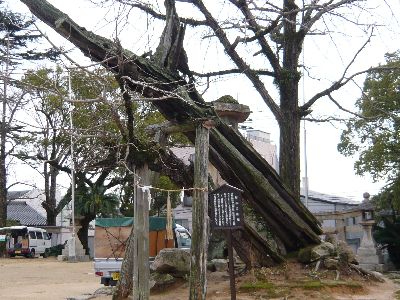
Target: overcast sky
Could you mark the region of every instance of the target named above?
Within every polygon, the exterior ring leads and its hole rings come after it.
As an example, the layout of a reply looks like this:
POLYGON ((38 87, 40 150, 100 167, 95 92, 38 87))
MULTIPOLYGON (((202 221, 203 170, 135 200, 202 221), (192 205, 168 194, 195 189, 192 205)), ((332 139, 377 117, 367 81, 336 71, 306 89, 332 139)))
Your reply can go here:
MULTIPOLYGON (((369 191, 372 195, 377 192, 383 183, 373 183, 369 176, 356 176, 353 167, 355 158, 346 158, 339 154, 336 149, 343 125, 338 123, 307 123, 307 154, 309 185, 310 189, 323 193, 333 194, 362 201, 362 192, 369 191)), ((330 37, 317 36, 306 40, 304 55, 305 65, 309 66, 310 77, 306 77, 300 88, 300 97, 307 99, 340 77, 344 68, 366 39, 365 35, 354 27, 340 28, 340 22, 333 29, 337 34, 330 37)), ((119 31, 123 46, 139 54, 149 49, 155 49, 161 28, 148 22, 146 16, 136 17, 135 22, 125 25, 123 21, 117 26, 115 22, 110 23, 118 8, 94 9, 90 3, 80 0, 53 0, 48 1, 66 13, 78 23, 95 32, 110 38, 115 27, 119 31)), ((366 1, 374 6, 374 15, 357 13, 357 18, 366 22, 378 24, 371 42, 361 54, 352 69, 361 70, 384 62, 384 53, 396 51, 399 44, 399 21, 393 13, 400 11, 399 0, 379 1, 366 1)), ((278 145, 279 131, 274 118, 260 98, 244 77, 230 76, 215 80, 205 95, 207 102, 226 94, 231 94, 241 103, 249 105, 253 112, 251 126, 255 129, 270 132, 272 140, 278 145)), ((198 36, 196 31, 187 30, 185 38, 185 47, 189 54, 189 66, 197 71, 203 71, 204 62, 207 58, 207 65, 212 65, 215 70, 224 68, 228 62, 220 47, 204 40, 200 46, 193 40, 198 36), (202 59, 194 59, 193 51, 200 51, 202 59)), ((354 102, 360 95, 360 90, 357 86, 362 87, 363 77, 359 77, 355 83, 346 87, 334 96, 347 108, 352 110, 354 102)), ((325 100, 320 100, 314 108, 313 117, 332 115, 349 117, 325 100)), ((70 49, 72 45, 60 38, 47 27, 42 26, 57 45, 70 49)), ((302 176, 304 176, 304 153, 302 153, 302 176)), ((73 54, 75 58, 83 62, 83 56, 73 54)), ((303 124, 302 126, 302 152, 304 149, 303 124)), ((25 10, 24 5, 18 4, 22 11, 25 10)), ((274 95, 272 83, 270 94, 274 95)))

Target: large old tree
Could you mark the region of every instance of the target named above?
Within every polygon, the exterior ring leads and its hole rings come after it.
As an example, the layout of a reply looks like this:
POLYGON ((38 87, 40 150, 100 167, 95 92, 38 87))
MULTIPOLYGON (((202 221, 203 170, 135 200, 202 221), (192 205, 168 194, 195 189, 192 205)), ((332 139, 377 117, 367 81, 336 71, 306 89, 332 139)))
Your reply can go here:
MULTIPOLYGON (((66 15, 45 1, 23 1, 35 15, 79 48, 82 52, 93 60, 98 61, 117 75, 118 79, 125 88, 133 93, 140 93, 140 97, 154 99, 153 103, 166 118, 180 124, 201 122, 205 119, 217 119, 217 125, 210 133, 210 159, 228 182, 242 188, 245 192, 246 199, 263 217, 271 232, 279 236, 286 248, 290 251, 311 243, 319 243, 320 228, 314 218, 299 202, 281 181, 279 177, 263 158, 245 141, 243 137, 223 122, 219 121, 212 107, 206 103, 194 87, 186 82, 177 71, 184 59, 179 59, 178 52, 185 56, 181 44, 184 28, 163 33, 162 43, 169 39, 167 35, 171 35, 170 40, 177 42, 170 44, 170 51, 164 51, 169 54, 160 58, 149 59, 135 54, 121 48, 119 44, 94 34, 79 26, 66 15)), ((188 137, 193 139, 193 132, 187 132, 188 137)), ((176 24, 168 28, 177 28, 176 24)), ((183 69, 188 66, 183 63, 183 69)))
MULTIPOLYGON (((303 66, 302 55, 306 37, 313 36, 312 43, 317 44, 324 41, 325 37, 334 40, 336 32, 345 34, 350 30, 364 30, 368 36, 367 26, 362 24, 362 11, 368 11, 366 6, 361 7, 364 1, 356 0, 297 1, 293 0, 267 1, 231 0, 225 1, 177 0, 164 3, 178 3, 176 10, 179 16, 179 22, 186 26, 187 35, 191 38, 190 43, 195 45, 187 55, 189 60, 196 67, 179 65, 178 70, 196 79, 198 83, 211 80, 216 77, 233 75, 245 77, 273 114, 280 128, 279 157, 279 175, 298 200, 300 192, 300 120, 309 116, 315 103, 320 99, 325 98, 331 101, 331 94, 349 82, 353 76, 349 70, 359 52, 365 45, 356 45, 361 49, 354 49, 354 57, 349 58, 343 71, 333 83, 326 85, 318 83, 318 92, 307 99, 299 100, 299 88, 303 74, 312 71, 308 66, 303 66), (202 48, 207 53, 203 58, 194 47, 201 47, 201 42, 209 45, 202 48), (213 57, 214 56, 225 63, 218 63, 213 57), (355 19, 354 11, 361 11, 355 19), (202 61, 203 66, 195 62, 202 61), (200 72, 195 69, 207 71, 200 72)), ((164 13, 160 1, 146 0, 93 0, 104 5, 122 5, 133 9, 129 16, 133 21, 142 11, 156 20, 170 20, 168 9, 164 13)), ((320 75, 308 74, 312 77, 320 75)), ((180 30, 176 26, 175 31, 180 30)))
MULTIPOLYGON (((166 1, 167 13, 167 22, 154 56, 148 58, 140 56, 123 49, 120 45, 86 30, 78 25, 67 16, 44 0, 32 1, 22 0, 36 16, 74 44, 86 55, 115 73, 116 77, 122 88, 124 101, 135 99, 151 99, 153 104, 169 120, 182 125, 201 123, 211 119, 215 121, 216 126, 210 130, 210 159, 226 181, 244 190, 245 199, 255 211, 262 216, 270 231, 278 237, 287 250, 294 250, 307 245, 320 242, 318 236, 321 232, 318 222, 281 181, 279 177, 263 158, 258 154, 240 134, 219 119, 212 106, 206 103, 193 84, 183 45, 185 27, 180 24, 175 8, 174 1, 166 1), (186 81, 179 71, 189 76, 190 82, 186 81)), ((134 162, 133 152, 128 152, 128 164, 134 162)), ((194 131, 189 131, 185 134, 194 142, 194 131)), ((128 143, 134 145, 137 141, 133 136, 128 143)), ((237 248, 239 254, 246 249, 237 248)), ((240 241, 244 236, 235 237, 240 241)), ((128 121, 128 127, 133 125, 128 121)), ((252 229, 245 229, 250 233, 252 229)))

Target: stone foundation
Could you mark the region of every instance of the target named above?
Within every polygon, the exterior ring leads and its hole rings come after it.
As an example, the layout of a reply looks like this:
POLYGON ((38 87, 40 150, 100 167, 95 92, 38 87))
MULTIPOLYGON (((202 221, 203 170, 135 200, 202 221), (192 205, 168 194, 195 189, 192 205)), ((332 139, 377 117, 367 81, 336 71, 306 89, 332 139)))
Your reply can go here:
POLYGON ((89 255, 85 255, 85 251, 79 239, 80 238, 72 238, 67 241, 67 242, 63 250, 62 249, 62 254, 57 257, 58 260, 61 261, 77 262, 90 261, 89 255), (71 252, 71 244, 75 239, 75 257, 71 252))

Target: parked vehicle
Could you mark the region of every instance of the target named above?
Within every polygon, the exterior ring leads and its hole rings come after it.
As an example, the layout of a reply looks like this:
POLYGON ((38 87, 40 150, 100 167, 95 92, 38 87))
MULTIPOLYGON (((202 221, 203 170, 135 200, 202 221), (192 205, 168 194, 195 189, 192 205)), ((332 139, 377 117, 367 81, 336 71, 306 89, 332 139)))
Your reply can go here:
POLYGON ((7 251, 10 257, 20 256, 31 257, 35 257, 35 255, 41 255, 46 256, 47 251, 51 246, 51 238, 45 229, 33 227, 21 226, 12 226, 10 227, 6 227, 0 228, 0 242, 5 242, 7 251))
MULTIPOLYGON (((95 222, 94 253, 94 264, 95 274, 101 277, 101 284, 115 286, 119 279, 122 263, 125 253, 125 249, 133 224, 133 218, 123 217, 125 218, 97 218, 95 222)), ((189 249, 191 245, 191 235, 185 228, 177 224, 173 224, 173 228, 174 240, 166 240, 166 218, 160 217, 149 217, 149 256, 151 261, 163 248, 178 248, 189 249)))

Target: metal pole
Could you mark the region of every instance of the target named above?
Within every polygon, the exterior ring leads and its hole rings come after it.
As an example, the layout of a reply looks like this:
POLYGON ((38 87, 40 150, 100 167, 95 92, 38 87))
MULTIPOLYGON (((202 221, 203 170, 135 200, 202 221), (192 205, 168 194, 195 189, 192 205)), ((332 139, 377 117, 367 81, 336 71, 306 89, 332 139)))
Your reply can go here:
MULTIPOLYGON (((69 260, 74 261, 76 260, 76 255, 75 228, 75 174, 74 155, 74 151, 73 128, 73 105, 72 102, 69 110, 70 116, 70 140, 71 162, 71 202, 72 210, 71 214, 72 224, 72 236, 70 241, 69 250, 69 260)), ((71 82, 70 71, 68 71, 68 88, 69 100, 72 101, 72 91, 71 82)))
POLYGON ((307 160, 307 150, 306 135, 306 131, 305 120, 303 121, 304 133, 304 155, 305 173, 305 186, 304 184, 305 190, 305 205, 308 209, 308 195, 309 191, 308 180, 307 160))
MULTIPOLYGON (((9 55, 10 49, 10 39, 8 31, 6 35, 7 41, 6 46, 5 71, 2 63, 3 75, 3 90, 2 109, 2 113, 0 125, 0 176, 1 190, 0 192, 2 196, 1 198, 0 209, 1 213, 0 220, 0 226, 6 226, 7 220, 7 201, 6 176, 7 172, 6 167, 6 149, 7 127, 6 121, 7 109, 7 92, 9 71, 9 67, 10 59, 9 55)), ((0 255, 5 255, 6 252, 5 243, 1 243, 0 248, 0 255)))
MULTIPOLYGON (((307 155, 306 133, 306 125, 305 120, 303 120, 304 140, 304 155, 305 175, 304 185, 305 193, 305 205, 308 209, 308 196, 309 192, 308 179, 307 155)), ((303 44, 302 60, 303 66, 302 87, 302 91, 303 105, 305 102, 305 52, 305 45, 303 44)), ((304 6, 304 0, 303 2, 303 8, 304 6)), ((303 19, 304 17, 304 11, 303 14, 303 19)))

